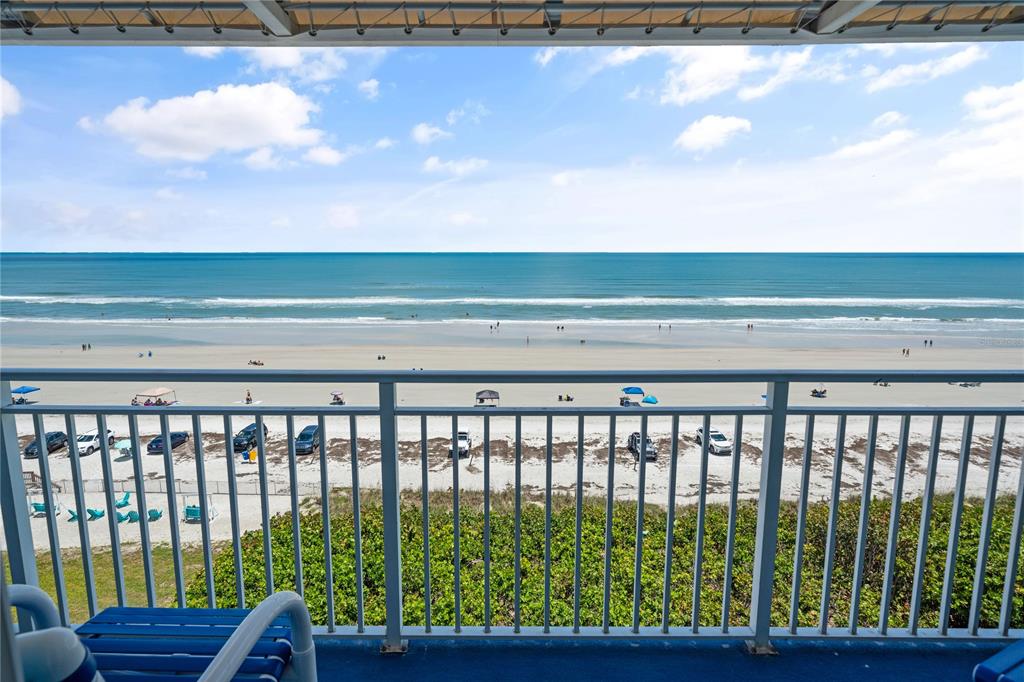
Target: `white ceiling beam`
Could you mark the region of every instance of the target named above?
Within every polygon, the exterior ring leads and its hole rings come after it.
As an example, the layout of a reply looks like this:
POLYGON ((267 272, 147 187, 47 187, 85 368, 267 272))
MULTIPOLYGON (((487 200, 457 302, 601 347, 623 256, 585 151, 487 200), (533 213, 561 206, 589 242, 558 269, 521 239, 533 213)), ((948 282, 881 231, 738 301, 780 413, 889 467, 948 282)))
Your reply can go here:
POLYGON ((272 34, 281 37, 291 36, 298 32, 298 28, 289 14, 274 0, 242 0, 248 9, 261 21, 272 34))
POLYGON ((822 11, 809 28, 817 34, 831 34, 848 24, 865 11, 878 4, 880 0, 838 0, 822 11))

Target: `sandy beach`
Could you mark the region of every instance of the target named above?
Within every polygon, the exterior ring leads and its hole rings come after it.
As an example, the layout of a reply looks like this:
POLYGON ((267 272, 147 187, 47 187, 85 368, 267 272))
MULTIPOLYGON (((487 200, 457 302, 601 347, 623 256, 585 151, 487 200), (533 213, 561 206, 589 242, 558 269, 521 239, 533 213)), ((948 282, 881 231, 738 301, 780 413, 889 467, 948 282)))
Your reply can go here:
MULTIPOLYGON (((515 348, 412 346, 278 347, 156 346, 152 357, 139 358, 133 346, 98 346, 86 352, 70 347, 3 347, 3 365, 50 367, 242 368, 252 370, 253 382, 245 385, 185 384, 173 387, 184 405, 225 405, 241 401, 247 389, 264 405, 326 405, 331 390, 344 390, 349 405, 375 405, 375 385, 260 384, 259 372, 268 369, 561 369, 770 368, 887 369, 1019 369, 1024 362, 1019 348, 916 349, 908 360, 896 350, 871 348, 665 348, 540 346, 515 348), (262 360, 264 367, 249 367, 249 359, 262 360)), ((791 403, 824 405, 1019 405, 1024 398, 1022 386, 989 384, 974 388, 928 384, 902 384, 884 388, 867 385, 830 385, 827 402, 809 398, 810 386, 793 386, 791 403)), ((577 405, 616 405, 619 387, 598 385, 562 386, 510 385, 400 385, 399 400, 402 405, 467 405, 479 387, 500 390, 503 405, 552 405, 558 394, 571 393, 577 405)), ((320 497, 320 456, 298 456, 295 482, 290 481, 284 418, 267 418, 268 491, 271 514, 289 510, 292 484, 301 498, 320 497)), ((217 516, 210 525, 214 541, 230 538, 228 476, 222 419, 209 417, 202 421, 205 474, 217 516)), ((758 405, 765 389, 758 384, 644 386, 665 405, 758 405)), ((120 384, 47 383, 40 399, 54 404, 103 403, 122 405, 147 386, 120 384)), ((608 474, 608 419, 585 420, 584 489, 588 495, 606 495, 608 474)), ((524 418, 522 480, 525 495, 534 500, 543 495, 546 470, 544 419, 524 418)), ((573 418, 554 420, 552 468, 553 491, 575 493, 577 421, 573 418)), ((660 456, 648 465, 645 490, 648 504, 666 504, 671 446, 670 417, 650 417, 648 426, 660 456)), ((810 480, 810 499, 829 498, 835 457, 835 419, 817 419, 810 480)), ((676 498, 679 503, 694 503, 699 489, 700 449, 693 437, 698 419, 681 417, 676 498)), ((491 420, 491 488, 499 491, 514 484, 514 419, 494 416, 491 420)), ((332 487, 349 488, 352 480, 351 436, 346 418, 327 418, 327 474, 332 487)), ((452 421, 437 417, 428 422, 428 487, 446 491, 452 487, 452 463, 447 453, 452 421)), ((170 539, 165 465, 160 455, 142 455, 147 507, 164 510, 164 518, 150 525, 155 543, 170 539)), ((842 478, 843 494, 858 495, 863 485, 867 419, 848 419, 842 478)), ((379 426, 373 417, 357 418, 358 465, 361 489, 380 488, 379 426)), ((875 496, 891 495, 899 420, 885 417, 880 421, 872 484, 875 496)), ((619 499, 636 499, 638 481, 633 458, 625 447, 628 434, 639 429, 639 417, 623 417, 617 423, 614 496, 619 499)), ((923 490, 932 420, 918 417, 912 421, 904 494, 909 498, 923 490)), ((744 421, 738 484, 740 497, 756 497, 762 435, 760 418, 744 421)), ((403 489, 420 489, 422 475, 418 418, 399 419, 400 479, 403 489)), ((976 419, 966 486, 970 495, 984 495, 994 420, 976 419)), ((260 527, 259 480, 256 465, 236 462, 239 518, 243 529, 260 527)), ((948 417, 944 422, 935 489, 949 491, 955 483, 963 420, 948 417)), ((1010 418, 1008 422, 998 490, 1016 491, 1024 442, 1024 419, 1010 418)), ((794 500, 799 496, 804 419, 789 419, 783 497, 794 500)), ((482 416, 460 419, 459 428, 470 431, 475 444, 470 458, 460 461, 460 489, 482 490, 482 416)), ((196 504, 196 465, 192 441, 174 450, 175 503, 196 504)), ((100 452, 80 459, 86 507, 105 508, 100 452)), ((732 480, 732 457, 709 456, 707 499, 726 502, 732 480)), ((74 507, 71 466, 66 449, 50 455, 50 470, 63 508, 74 507)), ((132 491, 132 510, 137 492, 132 459, 114 452, 111 463, 114 491, 132 491)), ((66 510, 58 524, 62 548, 79 545, 78 524, 68 523, 66 510)), ((86 524, 92 545, 110 544, 106 518, 86 524)), ((143 445, 160 430, 156 417, 139 419, 143 445)), ((45 517, 32 521, 37 548, 48 546, 45 517)), ((179 523, 183 542, 200 542, 200 525, 179 523)), ((120 523, 121 542, 138 542, 138 524, 120 523)), ((732 437, 733 417, 713 418, 712 425, 732 437)), ((108 422, 119 438, 127 435, 126 421, 113 417, 108 422)), ((18 418, 23 445, 32 437, 30 419, 18 418)), ((190 418, 171 418, 171 428, 191 431, 190 418)), ((80 417, 75 424, 80 433, 96 426, 94 420, 80 417)), ((62 418, 48 417, 47 430, 65 430, 62 418)), ((24 471, 38 473, 38 461, 22 460, 24 471)), ((252 421, 236 416, 233 431, 252 421)), ((295 431, 314 419, 296 418, 295 431)), ((39 501, 39 489, 29 495, 39 501)))

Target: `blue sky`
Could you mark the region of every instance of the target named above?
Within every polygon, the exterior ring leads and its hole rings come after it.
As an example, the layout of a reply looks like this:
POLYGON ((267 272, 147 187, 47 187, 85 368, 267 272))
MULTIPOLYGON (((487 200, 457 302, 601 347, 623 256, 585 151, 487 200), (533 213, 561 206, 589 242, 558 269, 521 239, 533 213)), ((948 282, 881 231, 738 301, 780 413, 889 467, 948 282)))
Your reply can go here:
POLYGON ((1024 250, 1024 46, 1013 43, 929 45, 673 48, 263 48, 1 48, 2 118, 0 125, 1 233, 3 250, 358 251, 564 250, 633 251, 999 251, 1024 250))

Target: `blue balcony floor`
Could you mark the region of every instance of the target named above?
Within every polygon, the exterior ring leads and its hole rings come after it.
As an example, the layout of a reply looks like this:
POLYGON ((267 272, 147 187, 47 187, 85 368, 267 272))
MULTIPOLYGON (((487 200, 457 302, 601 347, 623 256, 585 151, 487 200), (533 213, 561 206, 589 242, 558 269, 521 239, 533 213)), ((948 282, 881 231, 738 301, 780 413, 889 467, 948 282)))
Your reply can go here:
POLYGON ((612 679, 649 680, 704 680, 725 681, 826 680, 834 681, 895 680, 904 682, 948 680, 962 682, 970 679, 974 666, 1006 645, 968 642, 849 642, 826 641, 776 642, 777 656, 754 656, 746 653, 743 642, 734 640, 712 642, 606 641, 586 642, 546 641, 490 641, 414 640, 405 655, 380 655, 376 641, 317 640, 319 678, 325 682, 338 679, 355 680, 401 679, 424 681, 480 680, 525 682, 544 678, 560 682, 612 679))

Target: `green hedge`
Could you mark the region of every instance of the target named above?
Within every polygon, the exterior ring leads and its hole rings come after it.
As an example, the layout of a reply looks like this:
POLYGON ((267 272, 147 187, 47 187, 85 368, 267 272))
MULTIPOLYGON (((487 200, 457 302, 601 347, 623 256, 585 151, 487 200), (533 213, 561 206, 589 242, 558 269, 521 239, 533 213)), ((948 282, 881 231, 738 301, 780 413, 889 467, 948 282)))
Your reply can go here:
MULTIPOLYGON (((453 518, 449 496, 433 495, 430 507, 431 599, 432 623, 451 626, 454 620, 453 518)), ((513 570, 514 525, 510 493, 493 495, 491 521, 491 566, 492 624, 511 625, 514 611, 513 570)), ((551 624, 572 625, 575 525, 575 502, 568 496, 553 501, 552 533, 551 624)), ((589 497, 583 505, 581 615, 583 625, 600 625, 603 601, 605 501, 589 497)), ((483 515, 478 496, 465 496, 461 511, 462 624, 483 625, 483 515)), ((356 623, 356 605, 353 516, 349 499, 342 494, 332 502, 331 530, 336 621, 341 625, 356 623)), ((613 514, 611 625, 631 625, 636 503, 617 502, 613 514)), ((522 514, 522 624, 533 625, 543 623, 544 539, 544 506, 524 503, 522 514)), ((717 625, 721 620, 728 508, 714 503, 707 507, 699 617, 700 625, 717 625)), ((377 498, 367 494, 362 502, 363 581, 366 625, 384 623, 384 579, 382 509, 377 498)), ((850 498, 840 502, 829 623, 845 628, 849 618, 860 501, 850 498)), ((802 626, 818 625, 829 508, 824 502, 809 505, 798 623, 802 626)), ((689 506, 678 508, 674 535, 670 620, 672 625, 690 625, 697 510, 689 506)), ((872 627, 878 624, 890 506, 888 499, 871 502, 860 609, 859 625, 872 627)), ((661 618, 666 510, 649 505, 645 511, 640 623, 655 626, 661 618)), ((404 501, 401 508, 405 624, 424 624, 423 544, 420 506, 404 501)), ((937 627, 952 506, 949 495, 935 498, 927 554, 920 626, 937 627)), ((988 628, 997 625, 1013 515, 1013 497, 1000 497, 996 503, 980 624, 988 628)), ((982 501, 968 500, 963 511, 949 626, 962 628, 967 621, 980 529, 982 501)), ((301 513, 301 540, 305 595, 314 623, 327 622, 322 514, 312 508, 301 513)), ((756 522, 756 502, 744 501, 738 507, 733 574, 731 584, 731 624, 748 623, 756 522)), ((902 504, 890 627, 907 626, 921 508, 920 499, 902 504)), ((781 510, 772 624, 788 624, 796 528, 796 504, 785 503, 781 510)), ((291 519, 287 514, 274 517, 271 525, 274 589, 296 589, 291 519)), ((242 539, 244 585, 249 607, 265 594, 262 531, 248 531, 242 539)), ((217 606, 236 606, 234 561, 230 546, 223 547, 214 559, 217 606)), ((187 596, 190 607, 206 605, 205 579, 201 570, 188 584, 187 596)), ((1012 627, 1024 627, 1024 585, 1019 580, 1014 589, 1012 627)))

